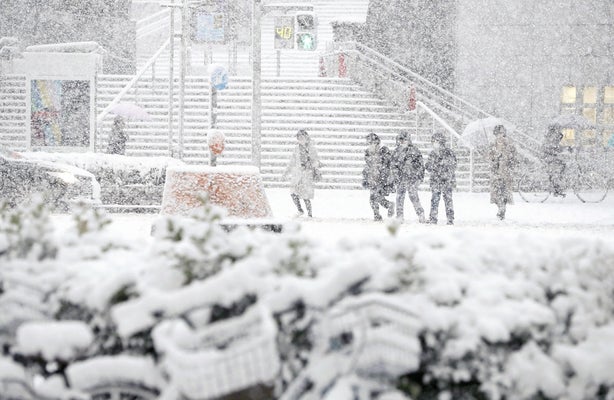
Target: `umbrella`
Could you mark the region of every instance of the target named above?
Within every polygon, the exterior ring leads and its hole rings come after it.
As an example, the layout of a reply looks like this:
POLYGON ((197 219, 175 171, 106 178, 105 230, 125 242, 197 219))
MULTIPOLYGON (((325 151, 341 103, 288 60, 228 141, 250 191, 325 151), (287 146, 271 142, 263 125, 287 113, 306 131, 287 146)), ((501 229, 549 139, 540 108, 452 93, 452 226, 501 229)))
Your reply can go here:
POLYGON ((510 122, 500 118, 492 117, 488 117, 482 119, 476 120, 468 124, 461 134, 461 142, 466 146, 470 148, 479 148, 487 146, 494 141, 493 129, 498 125, 502 125, 509 131, 515 130, 515 126, 510 122))
POLYGON ((135 104, 131 103, 118 103, 112 107, 108 112, 131 120, 151 120, 152 118, 145 109, 135 104))
POLYGON ((596 125, 583 116, 578 114, 562 114, 564 115, 559 115, 552 119, 549 123, 550 126, 558 126, 564 129, 580 129, 578 130, 587 129, 594 129, 596 125))

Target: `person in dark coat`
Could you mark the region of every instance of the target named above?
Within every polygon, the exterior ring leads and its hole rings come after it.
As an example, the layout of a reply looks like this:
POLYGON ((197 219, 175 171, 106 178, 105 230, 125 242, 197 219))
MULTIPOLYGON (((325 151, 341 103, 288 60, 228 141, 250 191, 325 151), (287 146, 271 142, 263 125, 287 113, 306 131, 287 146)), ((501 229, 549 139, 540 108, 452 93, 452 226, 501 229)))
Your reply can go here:
POLYGON ((491 145, 488 151, 487 158, 490 164, 490 197, 491 203, 496 204, 498 208, 497 217, 501 220, 505 219, 506 207, 507 204, 513 204, 513 196, 512 192, 513 184, 513 173, 518 164, 517 150, 507 136, 505 127, 502 125, 497 125, 494 129, 495 142, 491 145))
POLYGON ((396 139, 396 147, 393 152, 391 166, 394 185, 396 189, 396 210, 397 218, 401 220, 404 218, 404 200, 406 191, 414 207, 415 211, 420 223, 426 223, 425 216, 418 194, 418 185, 423 181, 425 168, 422 156, 419 149, 412 144, 411 138, 409 132, 404 131, 399 133, 396 139))
POLYGON ((563 135, 561 127, 557 125, 550 125, 541 148, 542 155, 546 171, 547 172, 554 196, 565 197, 563 186, 563 174, 566 166, 561 154, 563 150, 563 147, 560 143, 563 137, 563 135))
POLYGON ((124 118, 120 116, 116 116, 113 122, 113 124, 109 138, 107 153, 112 154, 118 154, 125 155, 126 143, 128 139, 128 136, 125 131, 125 123, 124 118))
POLYGON ((374 220, 378 221, 382 220, 379 210, 380 205, 388 209, 388 217, 394 217, 394 203, 386 199, 386 196, 393 191, 393 185, 390 173, 391 154, 389 149, 385 146, 381 146, 380 138, 374 133, 370 133, 366 138, 367 142, 367 148, 365 152, 365 160, 366 164, 362 172, 363 176, 362 187, 370 189, 370 204, 374 214, 374 220))
POLYGON ((457 160, 453 151, 448 145, 444 134, 440 132, 436 132, 432 138, 433 150, 429 155, 426 164, 426 169, 430 175, 430 185, 432 193, 429 223, 436 224, 437 222, 439 203, 441 196, 443 196, 448 225, 453 225, 454 221, 454 216, 452 192, 456 182, 455 177, 455 173, 457 165, 457 160))
POLYGON ((312 205, 311 201, 314 197, 314 182, 319 181, 321 177, 320 169, 321 165, 315 146, 306 130, 299 130, 296 135, 297 139, 297 145, 292 154, 284 174, 284 178, 290 178, 291 186, 291 197, 297 209, 299 216, 304 214, 300 201, 301 198, 304 201, 308 216, 312 218, 312 205))

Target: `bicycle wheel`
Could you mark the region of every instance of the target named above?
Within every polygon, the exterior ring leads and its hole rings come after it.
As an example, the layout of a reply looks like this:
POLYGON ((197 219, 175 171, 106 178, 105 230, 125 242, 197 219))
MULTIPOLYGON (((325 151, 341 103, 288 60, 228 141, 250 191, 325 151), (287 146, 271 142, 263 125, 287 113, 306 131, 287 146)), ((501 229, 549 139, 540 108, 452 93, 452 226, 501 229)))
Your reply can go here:
POLYGON ((607 180, 600 174, 593 171, 585 172, 579 175, 574 185, 574 194, 583 202, 594 203, 603 201, 606 196, 608 191, 607 180))
POLYGON ((527 202, 543 202, 550 196, 550 185, 548 177, 544 172, 538 169, 537 169, 526 172, 521 178, 518 183, 518 191, 521 198, 527 202))

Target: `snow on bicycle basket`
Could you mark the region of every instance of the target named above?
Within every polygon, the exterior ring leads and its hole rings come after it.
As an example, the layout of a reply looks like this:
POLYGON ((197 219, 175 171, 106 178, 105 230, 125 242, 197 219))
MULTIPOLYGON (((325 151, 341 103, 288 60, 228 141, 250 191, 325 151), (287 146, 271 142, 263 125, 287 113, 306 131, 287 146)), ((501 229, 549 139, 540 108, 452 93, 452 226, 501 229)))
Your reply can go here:
POLYGON ((197 330, 191 329, 185 320, 176 320, 166 321, 158 325, 153 332, 153 337, 157 350, 164 355, 164 366, 177 390, 187 398, 194 399, 211 399, 241 390, 257 384, 271 382, 277 377, 280 367, 280 363, 276 343, 277 328, 270 314, 266 309, 255 307, 239 317, 218 322, 197 330))
POLYGON ((418 337, 422 324, 405 305, 392 299, 388 299, 376 294, 370 294, 343 302, 329 312, 326 319, 320 324, 318 335, 329 343, 321 343, 330 350, 350 352, 348 368, 347 372, 354 371, 364 376, 378 377, 390 376, 398 376, 414 371, 419 367, 420 345, 418 337))

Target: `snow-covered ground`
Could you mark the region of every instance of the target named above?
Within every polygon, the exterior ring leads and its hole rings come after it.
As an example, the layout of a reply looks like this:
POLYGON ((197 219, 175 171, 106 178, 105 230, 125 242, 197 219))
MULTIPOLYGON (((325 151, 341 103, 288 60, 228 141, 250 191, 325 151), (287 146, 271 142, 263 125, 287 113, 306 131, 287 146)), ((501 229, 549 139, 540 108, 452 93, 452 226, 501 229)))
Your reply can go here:
MULTIPOLYGON (((489 231, 494 235, 501 231, 538 232, 553 234, 585 234, 603 237, 614 240, 614 194, 610 193, 602 203, 583 203, 572 194, 563 199, 550 197, 545 203, 527 203, 516 195, 515 204, 508 207, 507 218, 504 222, 496 218, 496 205, 490 204, 488 193, 470 193, 461 192, 454 193, 455 215, 455 227, 445 226, 445 217, 442 200, 440 205, 439 226, 418 224, 411 202, 406 197, 405 204, 405 221, 400 227, 400 232, 411 232, 459 229, 489 231)), ((296 211, 287 189, 267 189, 266 192, 275 218, 283 222, 299 222, 303 232, 314 238, 328 241, 347 237, 351 237, 388 234, 386 218, 383 223, 373 221, 367 190, 317 190, 313 202, 314 218, 296 217, 296 211)), ((128 234, 138 237, 145 238, 149 236, 152 222, 159 216, 153 214, 113 214, 111 229, 116 229, 119 234, 128 234)), ((419 192, 421 202, 428 215, 430 207, 430 192, 419 192)), ((59 221, 68 218, 65 216, 56 216, 59 221)))

